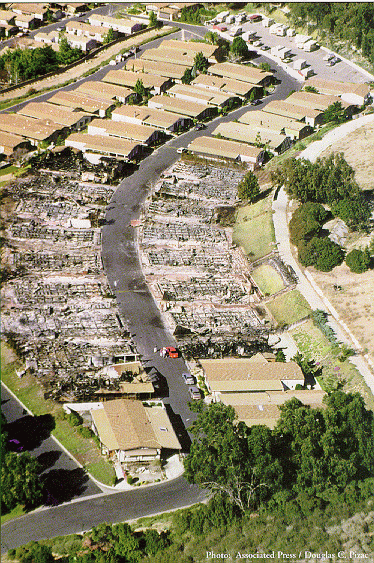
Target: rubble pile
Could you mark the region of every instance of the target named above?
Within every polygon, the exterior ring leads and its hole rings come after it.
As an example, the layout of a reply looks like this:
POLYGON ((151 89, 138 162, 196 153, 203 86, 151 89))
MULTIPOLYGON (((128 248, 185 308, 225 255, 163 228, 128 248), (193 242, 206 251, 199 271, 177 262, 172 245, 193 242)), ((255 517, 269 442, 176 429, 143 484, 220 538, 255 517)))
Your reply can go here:
POLYGON ((232 206, 238 203, 237 186, 243 175, 241 171, 180 161, 163 174, 152 195, 145 204, 139 235, 142 265, 148 284, 166 319, 171 329, 178 335, 188 332, 198 334, 218 334, 225 338, 230 338, 236 334, 244 334, 250 339, 268 332, 256 309, 259 300, 254 292, 250 277, 250 264, 242 252, 232 244, 232 230, 216 223, 217 209, 223 205, 232 206))
POLYGON ((13 210, 4 222, 2 266, 8 272, 2 287, 2 333, 26 361, 26 367, 42 381, 46 396, 62 400, 87 400, 103 384, 100 372, 104 366, 123 361, 132 361, 138 358, 127 328, 119 318, 114 298, 103 272, 100 253, 101 244, 100 227, 106 206, 111 198, 116 186, 88 181, 87 170, 35 170, 26 177, 17 179, 7 186, 7 198, 13 201, 13 210))

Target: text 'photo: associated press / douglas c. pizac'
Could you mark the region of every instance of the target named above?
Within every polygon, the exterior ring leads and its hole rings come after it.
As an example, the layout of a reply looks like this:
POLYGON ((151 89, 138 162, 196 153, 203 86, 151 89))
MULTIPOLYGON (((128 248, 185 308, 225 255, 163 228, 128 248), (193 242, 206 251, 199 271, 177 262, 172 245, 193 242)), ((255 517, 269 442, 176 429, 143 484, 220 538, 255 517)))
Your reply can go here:
POLYGON ((370 2, 111 2, 31 2, 2 2, 0 9, 0 121, 2 385, 1 558, 6 563, 203 563, 215 560, 268 560, 301 563, 374 563, 374 300, 374 4, 370 2))

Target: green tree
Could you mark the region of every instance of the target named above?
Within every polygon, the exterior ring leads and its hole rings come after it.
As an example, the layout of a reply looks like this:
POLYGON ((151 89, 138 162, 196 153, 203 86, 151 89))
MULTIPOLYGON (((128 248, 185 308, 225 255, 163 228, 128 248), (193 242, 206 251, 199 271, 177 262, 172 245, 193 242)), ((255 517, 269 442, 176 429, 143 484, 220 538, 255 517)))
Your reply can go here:
POLYGON ((358 192, 354 198, 347 197, 333 203, 332 206, 332 210, 333 214, 340 217, 348 226, 352 230, 358 230, 366 227, 370 218, 371 214, 370 206, 362 192, 358 192))
POLYGON ((280 467, 272 457, 271 431, 262 427, 253 427, 250 432, 244 424, 235 421, 235 410, 230 406, 226 406, 222 403, 214 403, 206 407, 201 405, 199 414, 191 429, 194 437, 189 454, 185 460, 185 475, 188 480, 210 490, 212 494, 222 495, 227 498, 242 511, 257 505, 259 501, 267 497, 272 489, 278 486, 280 474, 280 467))
POLYGON ((190 84, 193 79, 192 71, 190 68, 186 68, 182 77, 182 79, 181 79, 183 84, 190 84))
POLYGON ((260 187, 257 178, 253 172, 249 171, 244 177, 238 186, 238 197, 243 200, 247 200, 253 202, 257 197, 260 193, 260 187))
POLYGON ((57 56, 59 64, 63 65, 67 65, 72 63, 78 60, 82 57, 82 51, 77 48, 72 48, 68 43, 66 36, 64 36, 60 39, 59 46, 59 50, 57 56))
POLYGON ((109 28, 107 33, 105 35, 103 39, 103 44, 107 44, 110 43, 115 40, 115 37, 114 32, 112 28, 109 28))
POLYGON ((12 452, 7 452, 2 460, 1 475, 1 503, 3 511, 7 512, 11 510, 18 504, 24 505, 28 508, 32 508, 38 506, 42 500, 43 486, 39 476, 41 468, 37 460, 27 452, 19 454, 12 452))
POLYGON ((259 68, 267 72, 270 72, 271 70, 270 64, 266 62, 263 62, 259 64, 259 68))
POLYGON ((294 211, 289 224, 290 238, 293 244, 298 245, 301 240, 309 240, 320 233, 322 228, 323 223, 327 220, 329 214, 328 213, 321 204, 311 202, 307 202, 302 204, 294 211))
POLYGON ((32 541, 24 546, 17 548, 15 552, 15 558, 21 563, 53 563, 55 559, 52 554, 52 548, 48 546, 39 544, 38 542, 32 541))
POLYGON ((142 80, 141 79, 137 79, 137 80, 134 87, 134 92, 139 96, 142 98, 146 97, 147 93, 147 89, 145 88, 142 80))
POLYGON ((151 10, 149 13, 149 20, 148 27, 156 27, 157 25, 157 17, 155 13, 151 10))
POLYGON ((211 44, 216 45, 218 45, 221 38, 217 32, 209 31, 204 35, 205 42, 206 41, 211 44))
POLYGON ((318 270, 326 272, 330 271, 335 267, 341 264, 344 259, 344 252, 342 248, 327 237, 324 238, 314 237, 309 241, 302 241, 298 247, 298 257, 300 262, 305 266, 315 266, 318 270))
POLYGON ((249 52, 247 44, 241 37, 235 37, 231 45, 230 50, 232 52, 234 56, 239 57, 244 59, 248 58, 249 52))
POLYGON ((282 349, 278 349, 276 354, 276 358, 275 361, 278 362, 285 363, 286 361, 286 357, 283 350, 282 349))
POLYGON ((206 73, 207 69, 208 69, 209 65, 208 59, 204 56, 202 52, 197 52, 194 58, 194 66, 196 70, 202 73, 206 73))
POLYGON ((362 273, 366 271, 370 268, 371 258, 368 248, 364 249, 366 250, 354 249, 348 253, 345 259, 345 262, 352 272, 357 273, 362 273))
POLYGON ((307 92, 316 93, 318 94, 319 92, 317 88, 313 86, 308 85, 304 87, 304 90, 307 92))
POLYGON ((341 102, 337 101, 332 104, 325 110, 323 116, 325 124, 331 122, 338 123, 342 123, 347 120, 347 115, 346 111, 342 106, 341 102))

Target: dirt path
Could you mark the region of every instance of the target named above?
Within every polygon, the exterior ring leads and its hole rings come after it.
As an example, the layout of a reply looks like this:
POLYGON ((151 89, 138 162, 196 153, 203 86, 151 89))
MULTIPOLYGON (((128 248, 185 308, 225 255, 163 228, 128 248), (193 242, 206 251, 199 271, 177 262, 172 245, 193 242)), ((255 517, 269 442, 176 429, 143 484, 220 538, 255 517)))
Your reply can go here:
POLYGON ((125 39, 106 49, 92 59, 85 61, 62 74, 58 74, 54 76, 42 79, 34 83, 0 95, 0 101, 5 101, 29 95, 30 90, 35 90, 39 92, 46 88, 57 88, 68 81, 73 81, 79 78, 82 78, 83 74, 118 54, 123 49, 130 48, 134 46, 139 45, 162 36, 171 30, 167 29, 165 30, 153 30, 132 38, 125 39))

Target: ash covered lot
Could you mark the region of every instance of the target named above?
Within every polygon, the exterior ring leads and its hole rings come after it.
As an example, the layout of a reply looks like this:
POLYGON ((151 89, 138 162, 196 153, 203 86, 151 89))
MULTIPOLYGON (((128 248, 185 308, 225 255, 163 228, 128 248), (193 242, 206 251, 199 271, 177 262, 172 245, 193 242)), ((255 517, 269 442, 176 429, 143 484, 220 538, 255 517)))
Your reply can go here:
POLYGON ((2 333, 26 361, 25 368, 36 375, 43 385, 46 397, 63 400, 80 400, 88 398, 101 386, 100 369, 112 363, 137 359, 135 348, 125 324, 119 317, 115 301, 102 268, 100 226, 104 220, 105 207, 109 202, 117 185, 109 183, 114 178, 108 166, 93 167, 69 151, 64 151, 61 155, 42 160, 24 177, 16 179, 7 185, 2 194, 4 212, 2 218, 3 251, 2 256, 2 333))

